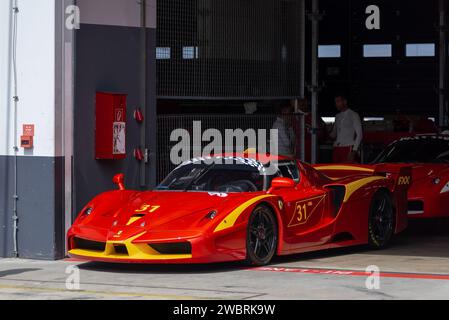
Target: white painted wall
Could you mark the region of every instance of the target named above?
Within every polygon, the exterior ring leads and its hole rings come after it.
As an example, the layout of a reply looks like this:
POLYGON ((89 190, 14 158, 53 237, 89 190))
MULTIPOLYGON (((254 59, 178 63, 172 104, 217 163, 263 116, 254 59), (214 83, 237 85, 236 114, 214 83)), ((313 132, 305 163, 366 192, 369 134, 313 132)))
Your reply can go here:
MULTIPOLYGON (((17 61, 18 73, 18 93, 20 100, 18 107, 18 140, 22 132, 22 124, 36 124, 34 150, 25 152, 21 148, 19 155, 46 156, 55 156, 55 4, 55 0, 19 0, 18 33, 17 61)), ((13 119, 12 86, 12 70, 10 65, 11 55, 11 41, 10 37, 12 4, 12 0, 0 0, 0 155, 13 155, 14 136, 13 131, 13 119)))
MULTIPOLYGON (((136 27, 140 27, 140 8, 139 1, 135 0, 78 0, 76 4, 80 7, 81 23, 118 26, 136 27)), ((152 28, 156 28, 156 0, 147 0, 147 27, 152 28)))
MULTIPOLYGON (((56 91, 60 86, 55 84, 56 52, 56 34, 55 1, 61 0, 19 0, 17 61, 18 73, 18 93, 20 100, 18 107, 18 130, 17 137, 20 138, 23 124, 35 124, 34 150, 28 151, 20 149, 19 155, 52 157, 62 155, 61 142, 55 140, 55 135, 61 135, 61 130, 68 128, 56 128, 55 123, 59 125, 59 120, 54 116, 62 113, 55 109, 62 107, 56 102, 58 95, 56 91)), ((12 85, 11 48, 12 8, 13 0, 0 0, 0 155, 13 155, 14 135, 14 111, 12 85)), ((136 27, 140 26, 140 7, 137 0, 77 0, 81 13, 81 23, 119 26, 136 27)), ((147 15, 148 27, 156 29, 156 0, 147 0, 147 15)))
POLYGON ((9 40, 10 9, 10 5, 9 1, 0 1, 0 155, 3 155, 7 154, 7 146, 6 142, 9 131, 7 131, 7 105, 9 96, 8 91, 8 79, 10 71, 8 67, 9 49, 8 51, 10 39, 9 40))

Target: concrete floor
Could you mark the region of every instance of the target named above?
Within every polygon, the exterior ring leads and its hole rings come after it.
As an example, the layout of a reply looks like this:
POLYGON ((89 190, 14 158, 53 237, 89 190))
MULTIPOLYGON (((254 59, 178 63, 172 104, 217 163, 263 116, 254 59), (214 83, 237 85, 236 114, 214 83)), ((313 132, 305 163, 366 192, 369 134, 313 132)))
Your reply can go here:
POLYGON ((209 265, 186 266, 182 265, 174 266, 122 265, 98 263, 87 263, 67 260, 54 262, 7 259, 0 259, 0 299, 168 299, 172 300, 197 299, 235 299, 239 300, 292 299, 449 299, 449 228, 444 224, 437 223, 433 228, 412 228, 406 233, 396 238, 390 248, 382 251, 371 251, 362 247, 325 251, 278 258, 267 268, 247 268, 238 263, 209 265), (381 270, 380 289, 368 290, 365 284, 367 276, 364 272, 368 265, 377 265, 381 270), (80 269, 80 290, 70 290, 66 289, 66 268, 73 265, 80 269))

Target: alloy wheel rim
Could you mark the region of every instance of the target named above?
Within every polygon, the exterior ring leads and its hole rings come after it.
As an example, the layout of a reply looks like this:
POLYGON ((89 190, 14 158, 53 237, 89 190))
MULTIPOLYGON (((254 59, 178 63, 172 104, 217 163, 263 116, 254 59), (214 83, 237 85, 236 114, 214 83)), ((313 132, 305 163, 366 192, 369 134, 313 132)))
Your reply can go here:
POLYGON ((373 214, 371 219, 373 230, 374 235, 378 241, 383 242, 385 241, 391 232, 393 223, 391 207, 387 205, 387 198, 383 197, 376 201, 374 214, 373 214))
POLYGON ((250 247, 253 253, 257 259, 261 260, 265 260, 273 254, 275 248, 276 242, 276 236, 274 226, 269 214, 263 210, 260 210, 255 213, 253 218, 249 229, 250 235, 250 247))

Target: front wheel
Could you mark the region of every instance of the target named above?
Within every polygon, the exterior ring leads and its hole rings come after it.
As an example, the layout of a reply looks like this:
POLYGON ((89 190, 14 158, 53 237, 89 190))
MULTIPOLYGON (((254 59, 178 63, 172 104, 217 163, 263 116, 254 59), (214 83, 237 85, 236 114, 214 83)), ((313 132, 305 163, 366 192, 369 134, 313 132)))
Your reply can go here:
POLYGON ((271 209, 264 205, 259 205, 254 210, 249 218, 246 243, 247 255, 247 262, 252 265, 262 266, 268 264, 276 253, 278 237, 278 229, 276 219, 271 209))
POLYGON ((372 200, 370 209, 368 230, 369 242, 370 247, 377 249, 382 249, 388 245, 394 233, 395 225, 395 211, 392 199, 389 193, 381 190, 375 193, 372 200))

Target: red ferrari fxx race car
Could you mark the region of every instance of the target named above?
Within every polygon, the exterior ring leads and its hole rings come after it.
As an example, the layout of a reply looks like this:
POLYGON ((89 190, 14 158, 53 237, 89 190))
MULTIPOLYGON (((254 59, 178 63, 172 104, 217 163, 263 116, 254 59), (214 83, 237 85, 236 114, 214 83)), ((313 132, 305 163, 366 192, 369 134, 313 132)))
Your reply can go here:
POLYGON ((184 163, 171 172, 155 190, 149 191, 125 190, 122 174, 113 178, 120 190, 106 192, 96 197, 82 209, 67 235, 69 256, 87 260, 114 262, 147 263, 205 263, 244 260, 253 265, 266 265, 276 255, 284 255, 330 248, 367 244, 375 248, 385 247, 393 235, 403 230, 407 224, 406 206, 407 202, 406 194, 410 181, 410 167, 402 165, 379 165, 369 172, 363 172, 341 179, 331 179, 305 163, 283 157, 233 155, 219 157, 196 159, 184 163))

